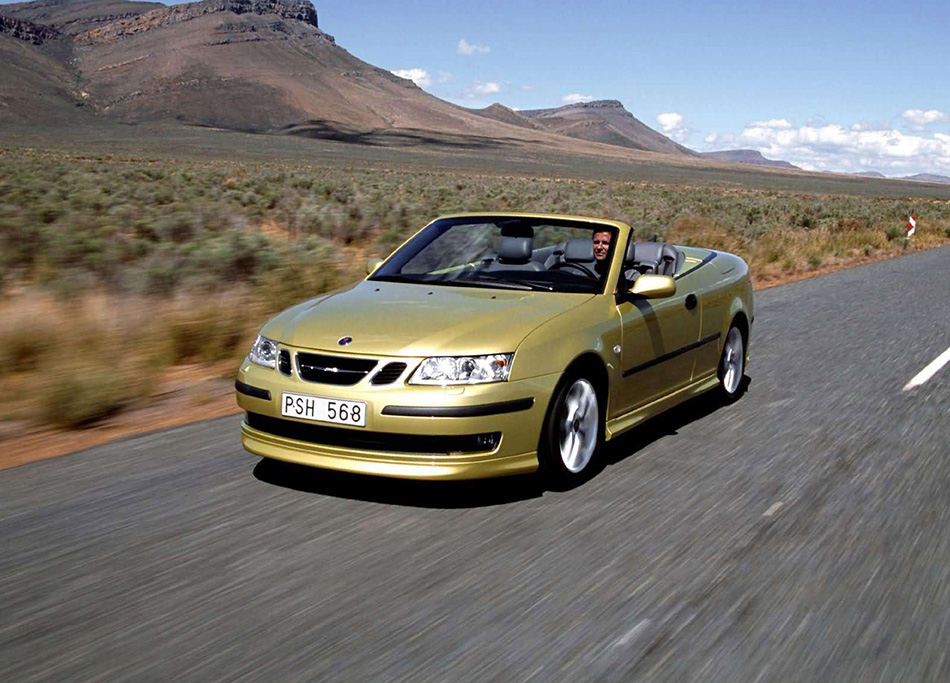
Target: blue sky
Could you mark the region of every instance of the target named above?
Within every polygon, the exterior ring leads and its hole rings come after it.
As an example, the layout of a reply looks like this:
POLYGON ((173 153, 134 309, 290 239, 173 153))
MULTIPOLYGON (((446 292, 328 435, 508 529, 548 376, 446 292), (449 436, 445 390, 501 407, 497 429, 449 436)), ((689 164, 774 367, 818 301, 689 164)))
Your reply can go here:
POLYGON ((520 109, 555 107, 577 98, 618 99, 643 122, 700 151, 746 146, 814 170, 879 171, 891 176, 922 172, 950 173, 950 3, 926 0, 914 3, 867 1, 771 3, 751 2, 712 3, 708 2, 531 1, 450 3, 410 0, 398 2, 319 0, 316 4, 321 27, 352 53, 377 66, 414 75, 426 91, 463 106, 480 107, 496 102, 520 109))
POLYGON ((811 169, 841 171, 879 171, 891 176, 928 172, 950 174, 950 1, 923 0, 914 3, 846 0, 831 3, 808 0, 793 3, 588 0, 584 2, 525 0, 467 2, 315 0, 321 27, 351 53, 377 66, 411 77, 429 93, 466 107, 483 107, 496 101, 516 109, 545 108, 583 99, 619 99, 640 121, 700 151, 743 147, 811 169))

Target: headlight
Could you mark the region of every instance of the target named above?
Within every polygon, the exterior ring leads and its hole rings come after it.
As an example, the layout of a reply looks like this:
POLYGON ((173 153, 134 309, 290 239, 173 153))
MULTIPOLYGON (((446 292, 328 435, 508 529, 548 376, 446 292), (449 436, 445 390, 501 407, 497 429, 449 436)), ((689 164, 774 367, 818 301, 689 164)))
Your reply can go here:
POLYGON ((433 357, 425 359, 409 379, 410 384, 446 385, 451 384, 477 384, 507 381, 510 370, 512 354, 494 354, 496 355, 452 357, 433 357))
POLYGON ((260 335, 259 334, 249 352, 249 359, 254 363, 265 367, 276 368, 277 350, 277 343, 260 335))

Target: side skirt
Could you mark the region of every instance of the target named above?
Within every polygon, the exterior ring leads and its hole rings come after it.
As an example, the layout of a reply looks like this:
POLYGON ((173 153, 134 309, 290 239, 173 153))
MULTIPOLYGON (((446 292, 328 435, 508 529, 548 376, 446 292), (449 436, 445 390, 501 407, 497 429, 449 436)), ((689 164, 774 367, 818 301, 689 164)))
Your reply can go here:
POLYGON ((638 408, 630 412, 607 421, 606 428, 606 440, 616 437, 644 421, 653 417, 695 396, 715 388, 719 383, 718 375, 714 374, 690 384, 670 394, 638 408))

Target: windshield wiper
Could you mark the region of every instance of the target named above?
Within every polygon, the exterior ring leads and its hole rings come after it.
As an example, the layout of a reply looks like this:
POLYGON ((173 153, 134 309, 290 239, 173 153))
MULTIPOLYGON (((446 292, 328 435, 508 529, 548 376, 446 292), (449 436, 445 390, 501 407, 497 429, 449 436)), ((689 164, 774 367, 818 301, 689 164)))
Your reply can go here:
POLYGON ((424 279, 416 277, 405 276, 405 275, 394 274, 392 275, 382 275, 372 276, 368 279, 375 281, 394 282, 401 283, 424 284, 427 282, 424 279))
POLYGON ((482 278, 517 288, 535 291, 554 291, 553 287, 535 282, 523 280, 516 280, 502 277, 492 273, 482 272, 478 272, 470 281, 478 282, 482 278))

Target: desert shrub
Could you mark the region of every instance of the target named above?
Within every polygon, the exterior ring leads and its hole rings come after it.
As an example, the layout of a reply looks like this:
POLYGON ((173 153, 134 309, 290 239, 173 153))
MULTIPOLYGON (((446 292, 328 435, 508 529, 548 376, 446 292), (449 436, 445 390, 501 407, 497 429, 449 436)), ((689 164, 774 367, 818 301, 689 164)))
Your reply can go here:
POLYGON ((189 213, 183 212, 177 212, 172 214, 160 217, 156 222, 155 227, 155 232, 160 240, 165 241, 179 243, 184 243, 190 241, 196 237, 197 232, 193 218, 189 213))
MULTIPOLYGON (((359 256, 385 255, 435 216, 451 212, 506 209, 593 215, 624 220, 633 226, 639 239, 657 238, 730 250, 778 272, 784 262, 783 250, 792 250, 796 268, 807 268, 809 250, 839 259, 862 256, 866 243, 878 251, 904 249, 901 229, 910 210, 922 216, 918 234, 910 248, 921 248, 949 239, 950 204, 934 200, 908 207, 908 198, 813 194, 732 186, 693 186, 604 178, 539 178, 502 176, 476 171, 421 171, 369 168, 312 167, 302 164, 259 162, 241 164, 198 161, 155 161, 0 150, 0 266, 5 278, 67 290, 74 283, 116 291, 148 291, 167 294, 245 283, 273 290, 275 280, 264 277, 301 252, 300 242, 314 236, 336 245, 336 252, 359 256)), ((336 273, 328 282, 350 277, 345 258, 335 258, 326 265, 336 273)), ((290 273, 300 264, 286 263, 290 273)))
POLYGON ((236 364, 247 350, 254 332, 261 322, 260 307, 239 290, 213 296, 183 296, 161 309, 146 326, 147 331, 138 340, 138 346, 151 365, 166 366, 184 363, 212 363, 223 360, 233 360, 236 364))
POLYGON ((280 266, 262 275, 258 289, 259 294, 267 309, 276 311, 313 297, 342 285, 348 279, 353 281, 361 275, 356 267, 349 279, 335 265, 335 251, 331 243, 317 238, 311 238, 302 245, 304 249, 286 254, 282 258, 280 266))
POLYGON ((141 271, 140 284, 133 289, 149 295, 168 296, 174 293, 180 283, 182 272, 179 260, 169 251, 160 251, 146 261, 141 271))
POLYGON ((906 232, 903 228, 895 227, 888 228, 885 234, 888 241, 898 240, 906 236, 906 232))
POLYGON ((0 326, 0 376, 13 373, 35 370, 40 364, 41 359, 46 355, 57 338, 61 337, 62 333, 52 322, 42 315, 29 315, 26 311, 13 317, 4 319, 0 326))
POLYGON ((70 364, 58 369, 53 380, 42 383, 39 390, 40 404, 39 418, 43 423, 66 428, 82 427, 109 416, 120 410, 135 394, 134 385, 113 367, 107 364, 88 366, 70 364))

